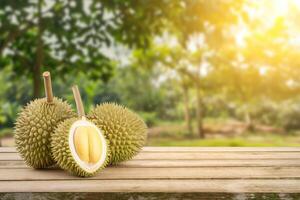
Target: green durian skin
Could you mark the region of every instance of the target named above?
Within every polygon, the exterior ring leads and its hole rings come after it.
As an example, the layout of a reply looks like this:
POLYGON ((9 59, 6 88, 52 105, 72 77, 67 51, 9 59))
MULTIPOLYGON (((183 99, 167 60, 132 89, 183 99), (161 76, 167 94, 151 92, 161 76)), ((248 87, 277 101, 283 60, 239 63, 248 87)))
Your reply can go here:
POLYGON ((103 131, 106 138, 109 143, 111 153, 109 161, 109 165, 114 165, 120 162, 124 161, 129 160, 135 156, 141 149, 144 145, 146 141, 147 135, 147 127, 143 120, 135 113, 128 109, 123 106, 113 103, 104 103, 95 107, 90 113, 87 117, 89 119, 99 128, 103 131))
POLYGON ((66 119, 73 117, 76 115, 72 110, 71 106, 66 102, 54 97, 53 102, 49 103, 47 102, 46 98, 38 99, 34 100, 29 103, 21 110, 15 123, 14 134, 16 148, 20 155, 28 166, 38 169, 43 168, 49 167, 55 164, 53 159, 52 159, 50 147, 50 137, 53 133, 58 124, 66 119))
POLYGON ((109 153, 109 148, 107 145, 107 150, 108 150, 106 159, 103 165, 96 171, 92 173, 90 173, 81 168, 73 157, 70 150, 69 145, 69 132, 71 127, 73 123, 81 119, 77 118, 73 118, 66 120, 60 124, 59 125, 55 131, 51 138, 51 149, 52 155, 55 161, 59 167, 69 172, 70 174, 82 177, 89 177, 93 176, 106 167, 108 162, 109 153))

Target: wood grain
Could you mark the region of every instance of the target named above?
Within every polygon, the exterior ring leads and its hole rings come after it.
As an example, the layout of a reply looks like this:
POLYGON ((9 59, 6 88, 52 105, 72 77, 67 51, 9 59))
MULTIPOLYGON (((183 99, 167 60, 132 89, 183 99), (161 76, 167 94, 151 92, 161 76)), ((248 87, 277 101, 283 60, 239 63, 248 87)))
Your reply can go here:
MULTIPOLYGON (((213 152, 262 152, 267 152, 265 151, 272 152, 300 152, 300 147, 144 147, 141 152, 208 152, 206 151, 213 152)), ((16 151, 15 147, 1 147, 0 149, 0 153, 4 152, 8 152, 15 153, 16 151)))
POLYGON ((300 152, 163 152, 143 152, 134 157, 137 160, 141 159, 144 160, 171 160, 175 159, 182 160, 186 160, 190 159, 191 160, 212 159, 247 159, 245 160, 252 159, 299 159, 300 157, 300 152))
POLYGON ((54 200, 71 199, 82 200, 86 199, 91 200, 110 200, 114 199, 119 200, 145 200, 149 199, 154 200, 213 200, 294 200, 292 199, 299 200, 300 198, 300 194, 294 193, 281 193, 277 194, 273 193, 235 193, 207 193, 203 192, 201 193, 197 192, 189 193, 167 193, 149 192, 145 193, 121 192, 114 193, 88 192, 61 192, 57 193, 50 192, 46 193, 0 193, 0 199, 11 200, 15 199, 16 200, 31 199, 29 200, 48 199, 54 200))
POLYGON ((203 192, 207 193, 211 192, 218 193, 273 193, 300 193, 300 180, 296 180, 292 179, 288 180, 246 180, 177 180, 175 179, 169 180, 94 180, 80 179, 82 180, 42 181, 0 181, 0 192, 173 192, 177 193, 180 192, 203 192))
MULTIPOLYGON (((133 158, 136 160, 175 160, 173 159, 180 160, 206 160, 223 159, 221 160, 229 159, 234 160, 238 159, 242 160, 257 159, 255 160, 264 159, 300 159, 300 152, 142 152, 133 158)), ((5 152, 0 154, 0 160, 22 160, 18 153, 9 153, 5 152)))
MULTIPOLYGON (((168 168, 183 167, 187 168, 202 167, 277 167, 275 166, 282 167, 300 167, 300 159, 284 160, 227 160, 173 160, 132 160, 120 163, 114 167, 121 168, 168 168)), ((0 163, 0 169, 10 169, 15 168, 13 169, 24 168, 29 168, 22 160, 12 161, 5 161, 1 160, 0 163)))
POLYGON ((285 151, 294 152, 300 152, 300 144, 299 147, 144 147, 142 151, 143 152, 208 152, 246 152, 255 152, 259 151, 260 152, 264 151, 273 152, 277 151, 281 152, 285 151))
POLYGON ((295 147, 273 148, 241 148, 199 147, 195 148, 189 147, 145 147, 134 159, 107 168, 97 175, 90 178, 81 178, 73 176, 61 170, 57 167, 43 170, 35 170, 27 167, 20 157, 16 152, 15 148, 0 148, 0 192, 112 192, 127 192, 139 193, 144 192, 195 193, 230 193, 234 194, 243 193, 300 193, 300 148, 295 147))
MULTIPOLYGON (((220 159, 216 160, 179 160, 173 159, 175 160, 133 160, 124 162, 119 164, 118 167, 130 168, 131 167, 138 167, 142 168, 151 167, 157 167, 161 168, 166 167, 166 168, 171 167, 184 167, 188 168, 199 167, 266 167, 281 166, 300 167, 300 159, 282 160, 269 160, 271 159, 263 160, 254 160, 256 159, 248 160, 228 160, 230 159, 224 160, 220 159)), ((1 169, 1 164, 0 167, 1 169)))
MULTIPOLYGON (((124 168, 108 167, 97 175, 88 179, 109 180, 124 180, 138 179, 142 180, 153 179, 288 179, 300 179, 300 168, 296 167, 251 167, 253 168, 245 167, 203 167, 187 169, 183 167, 181 168, 124 168)), ((26 168, 28 169, 0 169, 0 174, 1 180, 9 181, 14 180, 18 181, 25 180, 67 180, 82 179, 82 178, 70 175, 59 169, 33 170, 35 169, 26 168)))

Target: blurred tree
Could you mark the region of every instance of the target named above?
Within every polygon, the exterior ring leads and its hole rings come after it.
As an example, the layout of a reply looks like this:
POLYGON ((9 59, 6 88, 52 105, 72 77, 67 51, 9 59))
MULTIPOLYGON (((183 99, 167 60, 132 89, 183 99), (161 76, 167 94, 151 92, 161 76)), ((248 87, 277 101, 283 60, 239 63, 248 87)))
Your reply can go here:
MULTIPOLYGON (((228 44, 232 43, 232 35, 228 35, 227 33, 234 24, 238 23, 239 19, 247 19, 247 13, 241 7, 245 6, 247 2, 243 0, 233 1, 234 0, 224 1, 201 1, 188 0, 186 1, 180 2, 184 9, 179 10, 177 16, 169 23, 170 29, 170 33, 176 36, 180 44, 179 47, 184 54, 174 56, 177 60, 184 59, 188 61, 184 66, 180 67, 180 73, 188 76, 193 83, 196 95, 196 103, 197 133, 203 139, 205 136, 203 128, 203 103, 202 99, 203 87, 201 71, 203 71, 203 66, 207 64, 208 60, 206 59, 207 55, 210 51, 218 51, 228 44), (198 45, 194 45, 194 52, 191 52, 189 47, 191 43, 195 43, 198 45), (203 42, 198 44, 200 35, 204 38, 203 42), (190 65, 194 69, 188 69, 190 65), (223 13, 220 15, 216 15, 216 13, 223 13)), ((172 63, 173 68, 177 66, 172 63)))
POLYGON ((262 106, 262 101, 270 100, 279 102, 295 96, 300 90, 298 83, 300 83, 300 74, 299 61, 295 58, 300 55, 300 51, 289 42, 288 30, 286 26, 286 22, 281 18, 277 18, 270 26, 262 28, 256 24, 261 23, 261 19, 249 23, 247 28, 252 30, 244 40, 243 45, 240 46, 235 43, 229 44, 220 51, 215 54, 211 61, 218 68, 211 75, 217 82, 223 92, 227 93, 228 99, 237 103, 244 113, 244 119, 251 131, 256 127, 252 118, 257 117, 255 108, 262 106))
POLYGON ((246 38, 246 47, 242 48, 243 62, 256 68, 256 69, 262 77, 263 85, 262 91, 264 96, 267 96, 277 101, 284 100, 288 98, 294 97, 300 92, 300 88, 298 84, 300 84, 300 63, 298 59, 300 55, 299 46, 295 45, 291 42, 291 35, 289 28, 287 27, 288 21, 278 16, 274 21, 272 25, 263 29, 254 28, 252 35, 246 38))
POLYGON ((143 68, 139 67, 138 63, 132 63, 132 66, 129 66, 120 70, 119 78, 118 80, 115 80, 116 89, 121 96, 121 100, 124 104, 133 109, 138 111, 151 113, 152 112, 156 113, 160 118, 164 118, 167 114, 167 109, 171 107, 172 109, 174 105, 168 105, 170 98, 167 98, 166 90, 158 81, 160 74, 158 69, 143 68))
POLYGON ((299 124, 300 116, 299 96, 298 96, 294 98, 283 102, 281 105, 281 107, 279 115, 280 122, 279 123, 284 129, 288 131, 299 130, 300 128, 300 122, 299 124))
POLYGON ((199 87, 197 77, 198 72, 195 69, 191 62, 192 58, 191 53, 187 52, 180 44, 176 47, 163 47, 162 49, 168 49, 168 54, 165 53, 165 58, 163 61, 164 66, 175 73, 177 77, 177 84, 182 88, 182 92, 184 105, 184 116, 186 124, 186 128, 191 135, 193 134, 193 130, 191 116, 189 92, 196 84, 196 113, 197 131, 200 137, 204 139, 204 134, 202 126, 202 117, 201 106, 200 92, 198 91, 199 87))
POLYGON ((189 134, 193 134, 193 130, 191 116, 190 104, 189 91, 194 88, 196 92, 196 102, 197 132, 200 137, 203 138, 205 137, 202 126, 203 116, 201 93, 200 89, 204 88, 204 84, 199 80, 203 80, 200 74, 200 65, 202 57, 202 54, 204 54, 204 49, 200 50, 200 49, 194 53, 187 50, 180 44, 176 44, 175 46, 169 46, 166 44, 157 44, 153 43, 147 50, 136 51, 134 55, 138 61, 140 65, 147 66, 150 68, 163 69, 166 77, 171 80, 176 80, 176 85, 172 85, 174 90, 177 86, 181 88, 181 92, 182 100, 184 104, 184 117, 186 124, 187 131, 189 134), (202 86, 200 88, 200 81, 202 86))
POLYGON ((41 71, 50 69, 53 74, 58 74, 62 76, 71 74, 76 76, 77 72, 84 71, 87 76, 96 80, 98 79, 107 80, 112 76, 112 69, 114 64, 106 50, 114 45, 123 44, 133 47, 145 47, 153 33, 159 33, 163 26, 164 19, 172 17, 176 9, 180 7, 180 2, 170 1, 154 1, 149 2, 128 0, 124 1, 92 0, 94 1, 72 0, 68 1, 60 0, 55 1, 37 0, 32 1, 4 0, 0 2, 0 62, 1 66, 13 66, 14 71, 20 76, 25 76, 30 77, 33 81, 33 96, 36 97, 40 96, 41 88, 41 71))
POLYGON ((190 85, 188 80, 184 79, 183 81, 182 79, 181 85, 183 93, 184 111, 184 116, 186 124, 186 127, 188 131, 192 136, 193 132, 192 121, 191 116, 190 103, 189 86, 190 85))

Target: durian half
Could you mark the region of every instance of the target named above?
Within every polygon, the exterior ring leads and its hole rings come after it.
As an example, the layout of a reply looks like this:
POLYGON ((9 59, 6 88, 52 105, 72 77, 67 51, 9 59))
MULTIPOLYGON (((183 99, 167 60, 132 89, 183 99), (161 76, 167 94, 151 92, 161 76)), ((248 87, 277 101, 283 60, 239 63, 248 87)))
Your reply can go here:
POLYGON ((20 155, 24 160, 27 165, 36 168, 45 168, 50 166, 54 164, 54 161, 51 156, 50 145, 50 137, 59 123, 67 119, 75 116, 75 114, 72 110, 70 105, 66 102, 58 98, 53 97, 50 73, 45 71, 43 74, 46 98, 38 99, 32 101, 23 108, 19 114, 17 119, 15 123, 14 134, 16 148, 20 155))
POLYGON ((51 146, 52 154, 57 164, 63 169, 75 175, 84 177, 87 176, 91 176, 95 175, 98 171, 102 169, 106 166, 108 159, 108 145, 102 131, 91 122, 86 119, 78 87, 74 85, 73 90, 74 96, 78 112, 78 118, 69 119, 61 123, 56 130, 51 139, 51 146))

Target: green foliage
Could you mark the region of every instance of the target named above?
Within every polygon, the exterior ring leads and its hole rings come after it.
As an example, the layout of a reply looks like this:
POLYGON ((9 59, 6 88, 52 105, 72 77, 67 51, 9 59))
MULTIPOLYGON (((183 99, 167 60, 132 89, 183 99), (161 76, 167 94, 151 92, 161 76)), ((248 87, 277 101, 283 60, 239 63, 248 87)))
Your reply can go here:
POLYGON ((153 126, 158 124, 158 117, 155 112, 139 112, 138 114, 143 118, 148 127, 153 127, 153 126))
POLYGON ((250 111, 250 113, 251 117, 257 121, 262 124, 269 125, 278 125, 279 121, 280 114, 279 114, 282 108, 282 107, 274 102, 263 99, 265 100, 262 100, 258 103, 252 106, 252 108, 250 111))
POLYGON ((295 99, 297 100, 292 100, 282 103, 284 104, 280 107, 282 108, 280 115, 280 123, 287 131, 298 130, 300 129, 300 103, 299 99, 295 99))
POLYGON ((235 104, 227 100, 225 96, 221 95, 215 95, 213 96, 208 96, 203 98, 203 104, 205 115, 206 117, 217 118, 221 118, 234 117, 236 110, 235 104))
POLYGON ((0 28, 0 63, 4 66, 11 65, 20 78, 26 76, 33 79, 34 91, 34 96, 39 96, 40 88, 40 73, 44 70, 50 70, 53 75, 66 76, 74 76, 80 71, 85 73, 90 79, 108 81, 116 64, 106 50, 122 44, 131 47, 146 47, 152 35, 161 31, 163 27, 163 21, 170 17, 168 10, 179 6, 179 3, 172 1, 141 2, 131 1, 98 1, 100 0, 88 1, 78 0, 66 1, 60 0, 52 2, 40 0, 30 2, 26 1, 18 2, 6 0, 0 2, 1 11, 0 16, 1 27, 0 28))
POLYGON ((281 113, 283 108, 282 108, 279 103, 274 102, 267 99, 261 99, 261 100, 251 104, 247 104, 241 105, 236 107, 235 110, 233 117, 235 117, 241 120, 241 121, 245 120, 247 114, 249 115, 248 117, 255 123, 257 123, 267 125, 271 125, 276 126, 280 124, 279 122, 280 116, 280 111, 281 113))
POLYGON ((0 83, 1 87, 0 94, 0 127, 2 128, 8 127, 12 127, 13 125, 18 112, 21 108, 21 104, 19 103, 24 104, 29 100, 30 96, 29 81, 25 78, 18 79, 16 78, 16 74, 12 71, 12 67, 8 67, 1 70, 0 71, 0 83))
POLYGON ((109 93, 105 92, 105 90, 103 95, 98 96, 97 102, 101 102, 101 99, 117 100, 118 101, 132 109, 141 112, 148 113, 151 117, 152 113, 156 113, 155 115, 160 118, 175 118, 178 116, 176 112, 176 99, 178 95, 171 83, 160 81, 161 75, 161 71, 158 69, 153 69, 142 66, 139 66, 139 63, 133 63, 132 65, 121 68, 117 71, 116 76, 103 87, 108 89, 109 93), (104 94, 108 95, 103 99, 104 94))
POLYGON ((11 136, 13 132, 14 131, 10 128, 6 128, 4 129, 0 129, 0 141, 1 139, 2 138, 7 136, 11 136))

